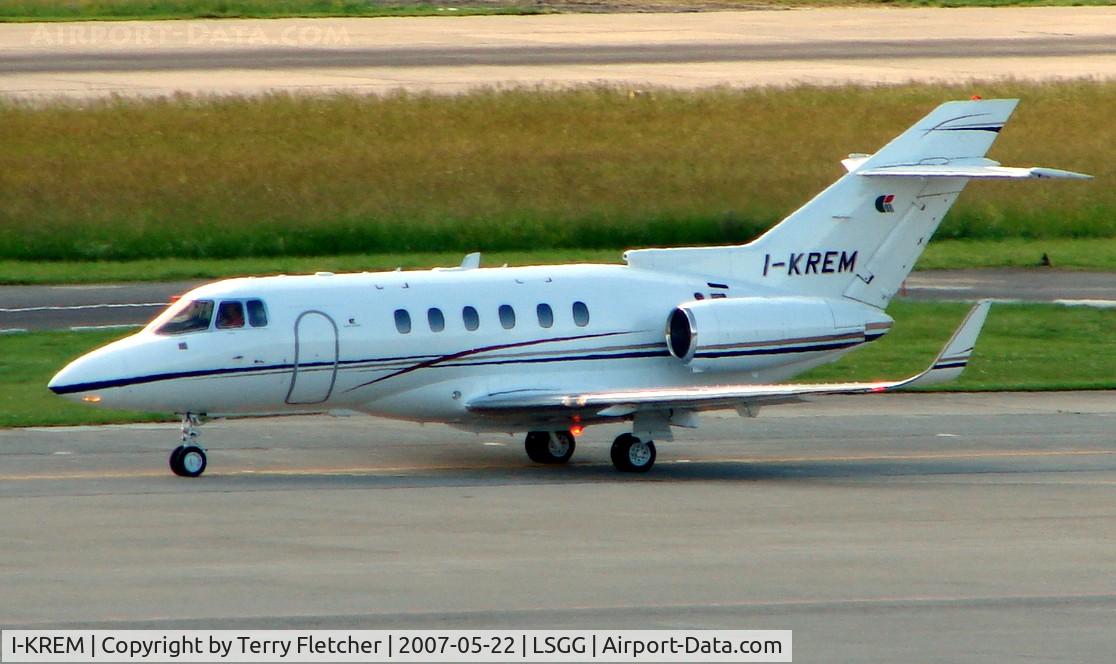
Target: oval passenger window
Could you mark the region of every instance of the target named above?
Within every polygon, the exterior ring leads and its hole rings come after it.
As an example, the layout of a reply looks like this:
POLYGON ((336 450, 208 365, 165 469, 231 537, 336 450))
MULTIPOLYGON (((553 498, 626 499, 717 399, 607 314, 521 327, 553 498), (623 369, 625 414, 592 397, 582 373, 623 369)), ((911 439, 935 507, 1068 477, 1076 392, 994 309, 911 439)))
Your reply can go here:
POLYGON ((402 334, 408 334, 411 330, 411 321, 408 310, 402 309, 398 309, 394 311, 395 324, 398 332, 402 334))
POLYGON ((498 310, 499 317, 501 324, 504 329, 510 329, 514 328, 516 320, 514 309, 509 305, 501 305, 498 310))
POLYGON ((589 311, 585 303, 578 301, 573 303, 572 309, 573 317, 575 324, 580 327, 584 327, 588 325, 589 321, 589 311))
POLYGON ((440 332, 444 330, 445 322, 442 312, 437 308, 430 308, 428 311, 428 322, 432 332, 440 332))
POLYGON ((467 330, 474 331, 478 329, 479 325, 479 317, 476 309, 470 306, 463 307, 462 314, 463 322, 467 330))
POLYGON ((552 308, 547 304, 544 303, 537 305, 537 316, 540 327, 544 328, 548 328, 552 327, 554 321, 552 308))

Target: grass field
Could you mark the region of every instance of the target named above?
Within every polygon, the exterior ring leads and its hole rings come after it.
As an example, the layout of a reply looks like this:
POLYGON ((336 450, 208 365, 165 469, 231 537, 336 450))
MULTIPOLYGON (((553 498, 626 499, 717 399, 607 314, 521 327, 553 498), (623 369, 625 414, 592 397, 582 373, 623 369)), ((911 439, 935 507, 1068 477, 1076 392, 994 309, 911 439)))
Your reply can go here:
POLYGON ((1020 96, 1025 101, 991 153, 1005 163, 1048 165, 1093 173, 1097 182, 979 183, 966 192, 939 232, 938 238, 1116 238, 1116 163, 1110 156, 1116 141, 1116 84, 1081 81, 1052 84, 999 83, 970 87, 811 88, 680 92, 617 89, 485 91, 450 98, 424 95, 165 99, 37 104, 0 101, 0 260, 116 260, 160 257, 209 258, 424 252, 507 251, 745 242, 840 176, 839 160, 851 151, 873 151, 945 98, 1020 96))
MULTIPOLYGON (((458 266, 464 256, 459 252, 419 252, 391 254, 346 254, 331 256, 287 257, 253 257, 234 259, 194 259, 172 258, 129 261, 59 262, 0 261, 0 284, 97 283, 131 281, 167 281, 281 274, 302 274, 324 271, 336 272, 389 271, 401 267, 405 269, 458 266)), ((482 257, 483 267, 580 262, 619 263, 622 250, 592 250, 560 249, 531 251, 485 253, 482 257)))
POLYGON ((5 335, 0 335, 0 427, 125 422, 166 419, 167 415, 156 415, 128 412, 99 411, 85 405, 70 402, 49 392, 46 387, 48 380, 66 363, 85 352, 123 335, 119 330, 86 332, 51 332, 5 335))
POLYGON ((500 14, 529 14, 550 12, 607 11, 677 11, 864 5, 958 7, 987 6, 1110 5, 1114 0, 623 0, 615 2, 596 0, 96 0, 0 0, 0 21, 172 19, 195 18, 261 18, 351 16, 355 17, 500 14))
MULTIPOLYGON (((256 257, 221 259, 164 258, 129 261, 0 261, 0 285, 94 283, 140 281, 169 281, 283 274, 304 274, 318 271, 349 272, 419 269, 460 264, 461 252, 387 254, 345 254, 332 256, 256 257)), ((988 241, 966 240, 934 240, 916 266, 920 269, 1037 267, 1043 255, 1047 255, 1055 269, 1116 271, 1116 238, 1069 239, 1055 238, 1041 240, 1011 239, 988 241)), ((483 253, 483 266, 552 264, 559 263, 620 263, 623 249, 570 249, 483 253)))
POLYGON ((532 14, 547 11, 526 0, 425 1, 369 0, 0 0, 0 21, 178 19, 203 18, 271 18, 294 17, 361 17, 502 14, 532 14))
MULTIPOLYGON (((1040 304, 994 304, 966 372, 959 380, 931 390, 1007 390, 1116 389, 1116 311, 1040 304)), ((802 379, 813 381, 845 380, 850 376, 860 380, 896 378, 921 371, 940 350, 971 305, 956 303, 933 303, 896 301, 887 310, 896 321, 892 332, 875 344, 854 352, 837 363, 817 369, 802 379)))
MULTIPOLYGON (((994 305, 969 367, 962 379, 941 389, 962 390, 1027 390, 1116 388, 1116 311, 1061 307, 1053 305, 994 305)), ((58 425, 164 419, 168 416, 107 411, 69 402, 52 394, 45 388, 49 378, 69 360, 122 334, 121 332, 50 332, 0 336, 0 426, 58 425)), ((889 336, 803 378, 812 381, 872 380, 898 378, 920 371, 935 356, 967 310, 967 305, 896 302, 888 311, 897 321, 889 336)))

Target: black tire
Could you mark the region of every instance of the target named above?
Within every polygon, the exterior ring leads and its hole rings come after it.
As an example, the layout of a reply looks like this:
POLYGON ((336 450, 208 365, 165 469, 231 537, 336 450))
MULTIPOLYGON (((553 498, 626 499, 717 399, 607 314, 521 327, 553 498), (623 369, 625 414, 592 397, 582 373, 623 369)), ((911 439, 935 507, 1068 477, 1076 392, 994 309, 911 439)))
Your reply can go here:
POLYGON ((181 445, 172 450, 170 454, 169 463, 170 468, 175 475, 182 476, 185 470, 182 464, 182 455, 186 448, 181 445))
POLYGON ((631 434, 623 434, 616 438, 611 448, 611 458, 615 468, 620 472, 643 473, 649 471, 654 465, 657 454, 653 441, 643 441, 631 434))
POLYGON ((195 478, 203 474, 207 466, 207 459, 205 451, 201 447, 191 446, 180 446, 171 453, 170 462, 172 470, 177 476, 195 478))
POLYGON ((573 435, 566 431, 551 432, 541 431, 534 431, 527 434, 525 441, 525 449, 529 458, 536 463, 555 465, 567 463, 575 451, 576 444, 573 435))

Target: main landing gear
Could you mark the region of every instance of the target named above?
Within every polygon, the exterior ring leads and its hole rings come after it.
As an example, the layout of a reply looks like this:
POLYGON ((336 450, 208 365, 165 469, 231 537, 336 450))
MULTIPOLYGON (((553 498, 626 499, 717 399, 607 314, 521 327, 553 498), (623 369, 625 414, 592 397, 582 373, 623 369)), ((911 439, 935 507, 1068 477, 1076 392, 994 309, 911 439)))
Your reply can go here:
POLYGON ((528 457, 536 463, 549 464, 563 464, 569 461, 573 454, 576 446, 574 436, 568 431, 532 431, 527 434, 525 441, 525 447, 528 457))
MULTIPOLYGON (((575 438, 569 431, 534 431, 528 433, 525 440, 525 447, 527 454, 532 461, 543 464, 562 464, 568 462, 575 450, 575 438)), ((653 440, 644 441, 630 433, 625 433, 616 438, 611 449, 611 459, 616 469, 622 472, 641 473, 646 472, 652 468, 656 459, 656 450, 653 440)))
POLYGON ((628 432, 617 437, 614 441, 611 448, 611 457, 613 464, 617 470, 622 472, 641 473, 649 471, 654 465, 656 458, 656 450, 654 442, 650 440, 644 441, 628 432))
POLYGON ((169 460, 170 469, 177 475, 184 477, 198 477, 205 471, 207 464, 206 452, 197 442, 200 423, 197 415, 189 413, 183 415, 181 428, 182 434, 182 444, 172 451, 169 460))

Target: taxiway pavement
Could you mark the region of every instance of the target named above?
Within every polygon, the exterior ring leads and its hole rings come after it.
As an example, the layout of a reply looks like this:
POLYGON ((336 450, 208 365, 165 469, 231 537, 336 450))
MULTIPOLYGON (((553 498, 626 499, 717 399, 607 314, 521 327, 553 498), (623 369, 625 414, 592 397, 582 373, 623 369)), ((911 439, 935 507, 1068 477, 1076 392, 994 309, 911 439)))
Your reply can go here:
POLYGON ((618 427, 590 429, 569 467, 539 467, 526 462, 519 437, 471 434, 367 418, 308 417, 212 422, 202 429, 211 469, 199 480, 175 479, 164 466, 178 433, 173 425, 0 430, 0 520, 4 553, 0 566, 0 627, 50 626, 188 628, 793 628, 796 661, 1106 661, 1112 652, 1116 591, 1116 443, 1113 434, 1116 392, 1041 394, 914 394, 832 399, 767 409, 755 420, 710 413, 702 428, 660 445, 660 464, 647 476, 619 476, 609 466, 607 446, 618 427))
POLYGON ((135 95, 164 95, 180 92, 211 94, 253 94, 276 90, 382 92, 400 89, 453 93, 484 86, 611 84, 696 88, 712 86, 928 82, 950 82, 1011 78, 1027 80, 1116 76, 1116 7, 933 8, 858 8, 675 14, 576 14, 521 16, 180 21, 0 25, 0 94, 28 97, 135 95))

